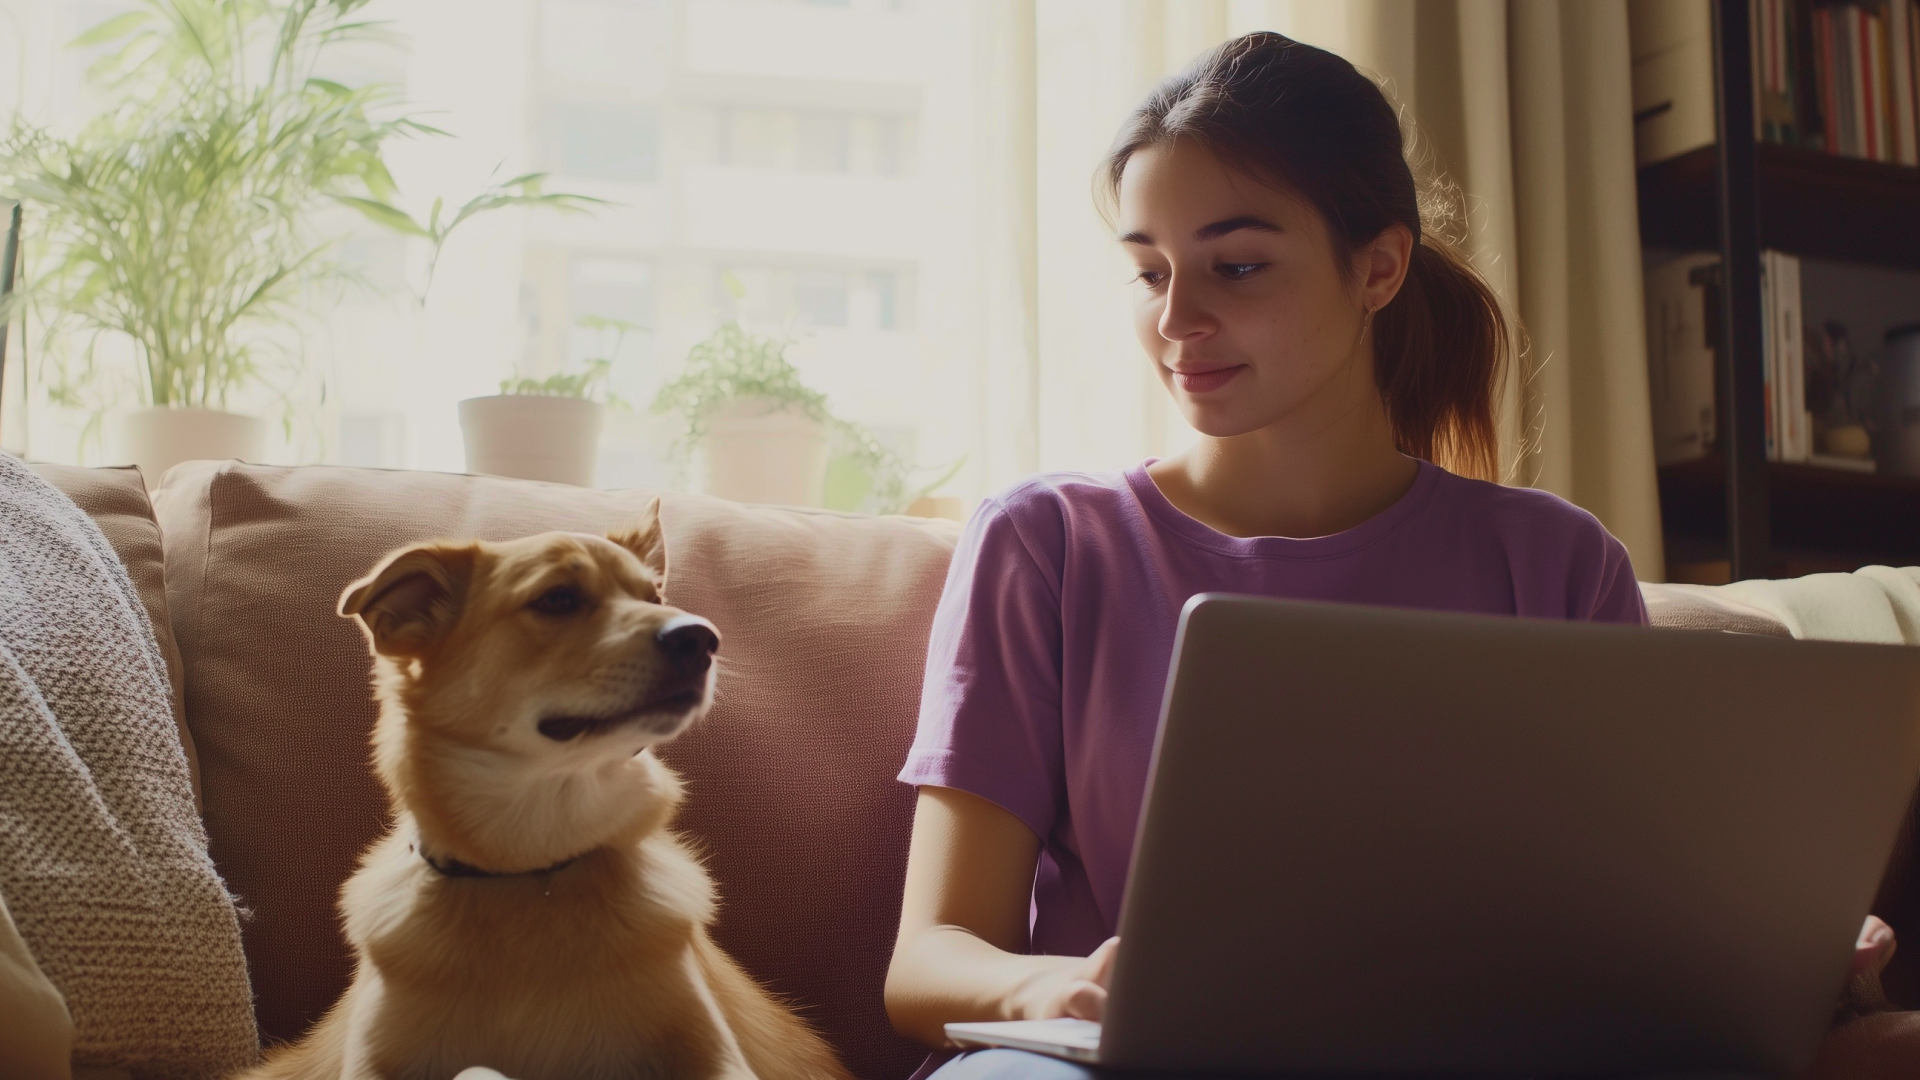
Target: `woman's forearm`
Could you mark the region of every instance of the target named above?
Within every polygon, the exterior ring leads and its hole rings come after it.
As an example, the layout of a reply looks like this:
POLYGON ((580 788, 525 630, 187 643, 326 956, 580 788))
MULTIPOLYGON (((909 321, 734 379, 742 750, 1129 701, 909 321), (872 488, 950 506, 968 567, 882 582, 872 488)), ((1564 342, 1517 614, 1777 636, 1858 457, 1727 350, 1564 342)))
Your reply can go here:
POLYGON ((893 1025, 900 1032, 936 1048, 945 1045, 944 1024, 951 1022, 999 1021, 1030 1018, 1038 1001, 1046 996, 1043 990, 1083 962, 1080 958, 1015 954, 999 949, 968 930, 955 926, 934 926, 920 932, 896 948, 885 987, 885 1004, 893 1025))

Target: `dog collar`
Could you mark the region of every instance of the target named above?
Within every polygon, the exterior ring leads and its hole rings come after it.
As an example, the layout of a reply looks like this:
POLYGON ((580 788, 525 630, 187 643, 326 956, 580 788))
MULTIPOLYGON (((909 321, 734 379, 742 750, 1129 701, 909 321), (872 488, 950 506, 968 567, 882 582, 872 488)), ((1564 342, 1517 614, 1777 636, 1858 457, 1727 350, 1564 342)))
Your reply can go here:
POLYGON ((411 847, 431 869, 443 876, 463 878, 487 878, 546 875, 564 869, 577 861, 581 856, 577 855, 545 867, 525 871, 501 872, 486 870, 453 858, 436 857, 426 852, 423 842, 417 838, 411 847))

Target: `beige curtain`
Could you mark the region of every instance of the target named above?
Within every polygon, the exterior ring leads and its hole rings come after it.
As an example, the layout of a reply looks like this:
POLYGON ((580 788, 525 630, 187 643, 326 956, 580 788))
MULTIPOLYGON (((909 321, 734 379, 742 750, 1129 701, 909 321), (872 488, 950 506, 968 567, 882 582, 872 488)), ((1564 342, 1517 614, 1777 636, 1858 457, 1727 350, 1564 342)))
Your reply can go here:
POLYGON ((1134 353, 1124 307, 1106 279, 1122 273, 1103 228, 1085 205, 1087 178, 1116 125, 1149 85, 1215 42, 1252 30, 1269 28, 1340 54, 1377 76, 1415 124, 1421 151, 1465 194, 1472 257, 1531 335, 1531 345, 1502 409, 1510 459, 1510 481, 1550 490, 1588 509, 1627 545, 1642 580, 1663 580, 1664 566, 1647 388, 1631 115, 1626 0, 1036 0, 1038 257, 1036 463, 1043 468, 1076 467, 1177 450, 1191 437, 1140 364, 1121 376, 1134 353))
POLYGON ((1373 0, 1374 24, 1396 43, 1410 36, 1412 47, 1386 50, 1386 57, 1402 64, 1411 52, 1406 101, 1439 166, 1457 181, 1469 199, 1474 259, 1519 315, 1532 340, 1521 379, 1510 393, 1506 421, 1510 444, 1528 448, 1513 461, 1513 480, 1554 492, 1590 510, 1627 546, 1642 580, 1665 580, 1649 403, 1631 113, 1630 63, 1626 3, 1617 0, 1373 0))

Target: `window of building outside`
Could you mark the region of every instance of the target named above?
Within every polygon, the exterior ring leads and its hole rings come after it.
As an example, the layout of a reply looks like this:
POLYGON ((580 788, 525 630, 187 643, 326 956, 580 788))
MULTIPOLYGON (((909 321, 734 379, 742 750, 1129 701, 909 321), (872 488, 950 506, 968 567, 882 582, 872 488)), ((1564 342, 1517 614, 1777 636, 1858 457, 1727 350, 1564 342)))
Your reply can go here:
MULTIPOLYGON (((508 375, 542 377, 602 356, 613 361, 612 389, 633 407, 610 417, 599 476, 601 486, 687 486, 694 479, 670 451, 674 424, 647 407, 693 346, 737 314, 757 329, 792 337, 791 358, 836 414, 868 426, 929 477, 964 462, 945 492, 970 502, 1036 467, 1119 467, 1177 442, 1128 325, 1128 276, 1090 205, 1091 171, 1140 80, 1117 74, 1130 46, 1114 36, 1100 0, 1041 0, 1041 44, 1068 42, 1039 66, 1040 281, 1019 269, 1018 214, 1006 208, 1007 57, 988 4, 898 0, 372 0, 367 17, 388 21, 384 40, 338 48, 321 74, 354 84, 383 82, 447 136, 407 138, 388 151, 402 204, 421 218, 437 196, 456 206, 492 179, 545 170, 547 187, 605 200, 589 215, 515 209, 473 219, 450 240, 427 287, 425 246, 341 214, 342 252, 363 285, 325 303, 300 349, 305 373, 281 399, 264 392, 242 406, 300 417, 269 449, 269 460, 454 470, 465 467, 455 403, 494 391, 508 375), (1022 373, 1035 337, 1046 351, 1075 354, 1054 383, 1022 373), (1024 331, 1012 297, 1038 289, 1039 331, 1024 331), (1035 432, 1034 392, 1065 403, 1035 432)), ((86 55, 57 46, 132 4, 132 0, 0 0, 1 9, 51 47, 0 58, 0 113, 19 110, 42 122, 73 123, 105 104, 85 80, 86 55)), ((86 434, 89 417, 35 401, 29 429, 35 456, 105 463, 115 448, 86 434)))

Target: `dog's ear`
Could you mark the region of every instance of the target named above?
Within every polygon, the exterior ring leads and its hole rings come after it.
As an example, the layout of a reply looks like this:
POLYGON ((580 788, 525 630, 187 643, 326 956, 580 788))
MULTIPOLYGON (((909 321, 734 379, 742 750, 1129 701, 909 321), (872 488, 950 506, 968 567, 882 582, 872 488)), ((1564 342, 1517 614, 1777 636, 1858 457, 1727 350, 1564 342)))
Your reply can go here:
POLYGON ((660 499, 656 496, 645 505, 634 522, 609 534, 607 538, 633 552, 653 573, 657 582, 663 582, 666 576, 664 541, 660 520, 660 499))
POLYGON ((455 624, 462 608, 476 553, 473 545, 432 542, 405 547, 387 556, 370 574, 349 586, 340 597, 338 615, 359 619, 375 652, 388 657, 420 657, 432 649, 455 624))

